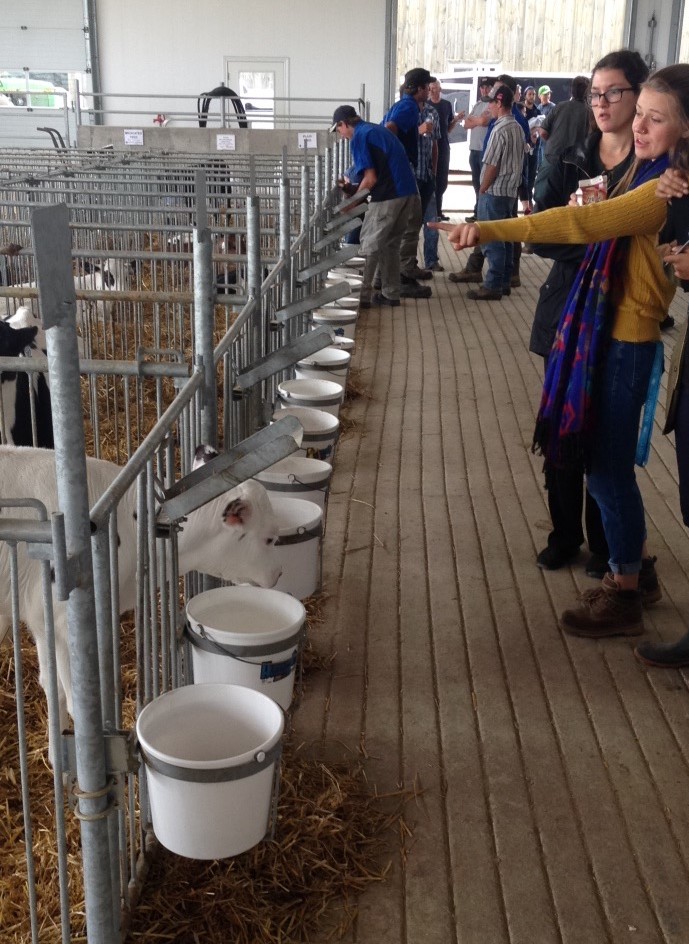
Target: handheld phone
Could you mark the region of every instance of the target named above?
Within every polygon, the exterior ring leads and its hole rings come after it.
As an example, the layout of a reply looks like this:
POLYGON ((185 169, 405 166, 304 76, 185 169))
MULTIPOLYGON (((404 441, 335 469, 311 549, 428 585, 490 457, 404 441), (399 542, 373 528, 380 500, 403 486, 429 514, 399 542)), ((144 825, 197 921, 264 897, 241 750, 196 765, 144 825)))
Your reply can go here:
POLYGON ((675 247, 671 250, 672 254, 679 254, 685 252, 689 246, 689 238, 684 243, 675 247))

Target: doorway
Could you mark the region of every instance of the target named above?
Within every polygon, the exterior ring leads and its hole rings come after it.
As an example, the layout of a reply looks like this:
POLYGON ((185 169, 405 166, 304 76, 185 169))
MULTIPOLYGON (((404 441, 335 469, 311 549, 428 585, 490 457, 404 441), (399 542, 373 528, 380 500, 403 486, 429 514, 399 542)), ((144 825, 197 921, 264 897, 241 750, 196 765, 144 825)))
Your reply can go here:
POLYGON ((225 68, 226 84, 237 92, 243 103, 250 128, 271 129, 284 125, 289 113, 288 93, 289 85, 289 59, 285 57, 256 58, 246 57, 225 57, 225 68))

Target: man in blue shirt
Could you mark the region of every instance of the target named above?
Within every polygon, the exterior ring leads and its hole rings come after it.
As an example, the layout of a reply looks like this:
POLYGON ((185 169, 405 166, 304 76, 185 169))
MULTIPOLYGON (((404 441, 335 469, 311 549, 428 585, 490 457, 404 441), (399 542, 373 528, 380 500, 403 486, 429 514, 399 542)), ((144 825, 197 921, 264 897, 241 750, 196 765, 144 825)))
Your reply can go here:
POLYGON ((415 177, 402 144, 391 132, 380 126, 362 120, 352 106, 342 105, 335 110, 331 130, 350 141, 352 161, 356 174, 361 176, 357 191, 370 190, 370 202, 362 224, 360 246, 365 259, 360 298, 360 308, 369 308, 375 305, 395 307, 400 306, 400 247, 408 217, 419 200, 415 177), (372 294, 373 279, 378 267, 381 280, 381 292, 372 294))
MULTIPOLYGON (((399 100, 387 111, 382 124, 400 140, 415 174, 419 166, 420 146, 420 136, 433 133, 433 123, 422 121, 422 111, 430 95, 431 73, 422 68, 414 68, 406 73, 399 100)), ((418 205, 414 206, 408 220, 400 251, 401 259, 401 292, 403 297, 428 298, 432 293, 430 287, 420 285, 417 279, 432 279, 432 272, 418 268, 417 249, 425 209, 424 196, 429 198, 433 188, 426 190, 416 175, 420 198, 418 205)))

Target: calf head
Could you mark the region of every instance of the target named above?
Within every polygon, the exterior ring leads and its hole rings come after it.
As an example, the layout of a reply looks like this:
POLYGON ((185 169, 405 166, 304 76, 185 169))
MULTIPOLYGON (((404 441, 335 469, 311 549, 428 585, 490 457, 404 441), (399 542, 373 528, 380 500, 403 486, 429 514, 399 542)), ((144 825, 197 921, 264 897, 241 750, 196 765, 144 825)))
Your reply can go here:
MULTIPOLYGON (((278 525, 276 516, 265 488, 255 480, 247 480, 190 514, 180 537, 180 557, 186 562, 188 553, 194 557, 193 568, 234 583, 247 583, 263 587, 273 587, 280 577, 281 569, 275 547, 278 536, 278 525)), ((209 446, 202 446, 197 450, 194 469, 216 457, 217 452, 209 446)))
POLYGON ((38 329, 37 327, 28 327, 14 328, 9 322, 0 320, 0 356, 14 357, 23 354, 26 349, 32 347, 34 344, 38 329))

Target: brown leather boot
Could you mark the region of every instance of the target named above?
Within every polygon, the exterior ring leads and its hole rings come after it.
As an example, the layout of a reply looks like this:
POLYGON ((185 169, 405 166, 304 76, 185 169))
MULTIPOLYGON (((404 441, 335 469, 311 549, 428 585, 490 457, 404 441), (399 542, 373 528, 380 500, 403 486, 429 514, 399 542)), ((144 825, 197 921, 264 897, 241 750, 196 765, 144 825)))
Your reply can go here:
POLYGON ((642 602, 642 594, 637 590, 621 590, 611 574, 606 574, 600 586, 583 594, 579 606, 564 611, 560 619, 560 628, 568 634, 593 638, 600 638, 619 635, 632 636, 644 633, 642 602))

